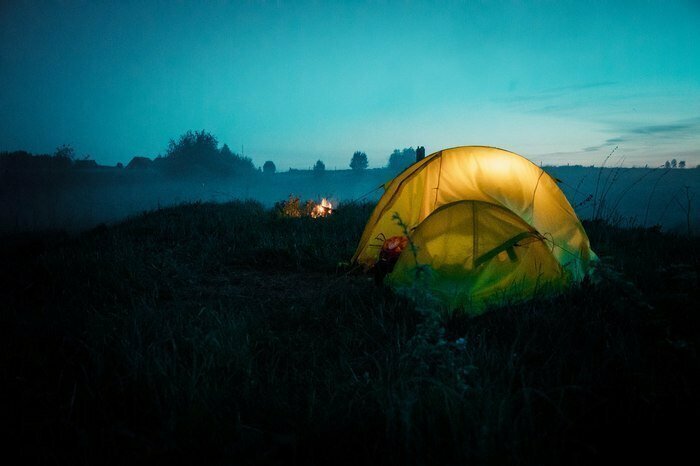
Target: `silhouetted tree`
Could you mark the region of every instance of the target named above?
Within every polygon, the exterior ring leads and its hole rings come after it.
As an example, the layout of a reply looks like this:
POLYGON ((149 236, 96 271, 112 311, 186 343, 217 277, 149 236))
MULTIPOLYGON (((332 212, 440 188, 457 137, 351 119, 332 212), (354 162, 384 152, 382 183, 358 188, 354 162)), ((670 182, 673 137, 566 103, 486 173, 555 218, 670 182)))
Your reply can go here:
POLYGON ((166 158, 184 160, 194 161, 198 159, 212 159, 219 155, 218 147, 218 142, 215 136, 203 130, 193 132, 190 130, 181 136, 177 142, 171 139, 169 143, 166 158))
POLYGON ((400 151, 398 149, 394 149, 393 153, 389 157, 388 167, 390 170, 398 172, 409 166, 415 162, 417 157, 416 152, 412 147, 406 148, 400 151))
POLYGON ((313 168, 313 171, 317 173, 321 173, 325 172, 325 167, 326 169, 324 162, 319 159, 315 164, 313 168))
POLYGON ((685 168, 686 166, 686 162, 683 160, 682 160, 678 162, 678 168, 685 168))
POLYGON ((677 168, 677 161, 675 158, 671 160, 671 168, 677 168))
POLYGON ((229 147, 225 142, 220 150, 221 155, 226 158, 229 158, 234 156, 234 154, 230 149, 229 147))
POLYGON ((75 157, 75 150, 69 145, 64 144, 58 147, 57 147, 55 151, 53 156, 58 159, 64 159, 72 161, 75 157))
POLYGON ((264 163, 263 168, 263 173, 268 174, 274 174, 276 171, 276 167, 274 163, 274 162, 268 160, 264 163))
POLYGON ((425 150, 424 146, 418 146, 416 150, 416 159, 415 157, 416 162, 422 160, 425 156, 425 150))
POLYGON ((225 169, 225 165, 218 149, 218 141, 213 135, 202 130, 193 132, 189 131, 180 136, 178 142, 171 139, 165 156, 157 161, 156 165, 175 175, 186 176, 201 174, 205 172, 221 174, 225 169))
POLYGON ((667 160, 664 165, 666 169, 670 169, 671 167, 671 163, 667 160))
POLYGON ((251 173, 255 171, 255 167, 250 158, 239 155, 231 151, 228 145, 224 144, 221 149, 220 153, 225 162, 230 164, 234 172, 238 174, 245 173, 251 173))
POLYGON ((173 174, 184 175, 206 174, 208 176, 240 174, 254 171, 255 167, 249 158, 242 157, 232 152, 225 143, 219 151, 217 138, 213 134, 203 131, 188 131, 180 137, 178 141, 170 140, 165 157, 157 159, 155 165, 173 174))
POLYGON ((364 152, 356 151, 353 155, 350 164, 351 169, 356 170, 362 170, 366 169, 368 165, 368 161, 367 156, 364 152))

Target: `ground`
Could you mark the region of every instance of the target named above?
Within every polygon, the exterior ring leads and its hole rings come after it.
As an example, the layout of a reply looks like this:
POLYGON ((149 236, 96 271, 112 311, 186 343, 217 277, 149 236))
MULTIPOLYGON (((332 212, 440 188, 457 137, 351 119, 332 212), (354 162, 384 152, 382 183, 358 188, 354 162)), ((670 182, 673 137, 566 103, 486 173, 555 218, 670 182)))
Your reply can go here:
POLYGON ((384 464, 526 464, 599 463, 604 460, 671 459, 693 451, 693 424, 698 416, 700 320, 698 313, 700 253, 698 238, 646 229, 623 229, 605 223, 586 223, 592 246, 602 259, 596 279, 572 288, 561 296, 493 309, 474 319, 456 311, 425 309, 374 284, 372 278, 348 263, 373 205, 342 204, 330 218, 285 218, 253 201, 221 204, 191 204, 158 210, 78 234, 50 232, 5 236, 0 244, 3 305, 2 385, 10 388, 5 397, 6 438, 25 463, 201 462, 212 464, 384 464))

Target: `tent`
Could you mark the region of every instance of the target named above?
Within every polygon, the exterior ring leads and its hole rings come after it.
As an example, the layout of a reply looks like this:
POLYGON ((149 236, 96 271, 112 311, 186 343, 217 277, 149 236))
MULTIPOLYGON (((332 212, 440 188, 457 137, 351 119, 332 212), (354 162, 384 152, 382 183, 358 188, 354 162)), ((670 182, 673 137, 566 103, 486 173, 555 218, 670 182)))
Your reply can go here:
POLYGON ((542 169, 520 155, 494 147, 466 146, 439 151, 415 163, 384 185, 385 191, 368 221, 353 259, 367 268, 377 265, 390 238, 407 237, 409 245, 398 256, 385 281, 399 291, 421 288, 445 304, 478 314, 490 301, 498 299, 526 299, 539 292, 554 292, 584 279, 597 259, 590 246, 586 232, 556 181, 542 169))

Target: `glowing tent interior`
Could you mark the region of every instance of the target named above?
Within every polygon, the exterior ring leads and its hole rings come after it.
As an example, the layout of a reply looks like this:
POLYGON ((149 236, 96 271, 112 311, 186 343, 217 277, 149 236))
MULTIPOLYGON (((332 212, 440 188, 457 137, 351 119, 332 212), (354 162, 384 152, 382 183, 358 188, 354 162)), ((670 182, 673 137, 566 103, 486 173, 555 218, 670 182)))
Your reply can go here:
POLYGON ((559 290, 572 283, 579 282, 588 274, 597 258, 591 249, 585 230, 556 181, 542 169, 520 155, 492 147, 466 146, 439 151, 415 163, 384 185, 385 191, 368 221, 353 259, 368 268, 378 265, 383 248, 390 238, 407 236, 410 244, 398 257, 385 281, 400 292, 419 285, 446 305, 463 308, 470 313, 479 313, 492 299, 526 299, 538 292, 559 290), (419 283, 420 272, 427 272, 419 283))

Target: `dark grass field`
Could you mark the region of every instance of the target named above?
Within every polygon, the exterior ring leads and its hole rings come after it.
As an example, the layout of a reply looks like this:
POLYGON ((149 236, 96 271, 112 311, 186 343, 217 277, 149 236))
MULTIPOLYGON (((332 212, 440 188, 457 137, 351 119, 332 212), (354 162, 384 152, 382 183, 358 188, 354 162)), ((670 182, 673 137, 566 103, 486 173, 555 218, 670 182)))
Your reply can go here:
POLYGON ((670 463, 696 451, 700 391, 699 238, 662 233, 656 229, 621 229, 603 223, 586 223, 593 248, 603 258, 599 277, 558 297, 495 309, 475 319, 449 312, 431 313, 374 285, 372 278, 347 266, 372 205, 341 205, 330 219, 282 218, 253 201, 222 204, 193 204, 159 210, 73 236, 54 231, 1 238, 3 423, 6 459, 18 454, 19 463, 68 464, 134 463, 255 464, 592 464, 656 460, 670 463))

